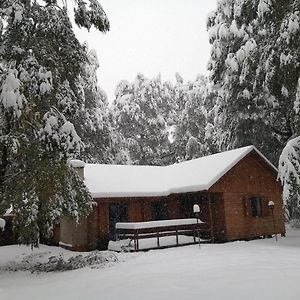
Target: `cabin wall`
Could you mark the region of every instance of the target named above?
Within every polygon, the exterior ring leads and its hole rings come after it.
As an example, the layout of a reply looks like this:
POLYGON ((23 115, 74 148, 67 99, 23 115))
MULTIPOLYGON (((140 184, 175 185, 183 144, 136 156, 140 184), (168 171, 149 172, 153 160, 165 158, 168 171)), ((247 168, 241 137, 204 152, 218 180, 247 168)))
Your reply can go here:
POLYGON ((94 205, 91 213, 87 219, 87 238, 88 250, 97 248, 98 244, 99 229, 98 222, 99 218, 99 214, 98 212, 99 210, 98 205, 94 205))
MULTIPOLYGON (((107 249, 108 242, 110 238, 110 224, 109 207, 113 204, 127 204, 127 222, 141 222, 154 220, 152 209, 152 202, 163 202, 167 204, 168 219, 189 218, 194 217, 193 210, 193 205, 197 203, 201 208, 200 219, 210 224, 208 200, 207 193, 195 192, 197 193, 173 194, 168 196, 156 197, 139 197, 117 198, 100 198, 94 199, 97 204, 93 208, 92 212, 84 223, 77 225, 69 220, 65 219, 61 223, 60 240, 66 248, 79 251, 83 250, 100 249, 107 249), (184 211, 182 201, 187 199, 187 206, 184 211)), ((213 202, 212 206, 214 210, 213 213, 213 220, 215 227, 216 237, 221 239, 225 231, 223 217, 224 213, 223 200, 221 196, 217 194, 212 196, 213 202)))
POLYGON ((88 223, 86 218, 81 220, 78 224, 69 218, 65 217, 66 218, 61 219, 60 226, 60 245, 68 249, 76 251, 82 251, 87 249, 88 247, 88 240, 87 235, 88 237, 87 225, 88 223))
POLYGON ((223 193, 226 230, 226 240, 244 239, 270 235, 274 233, 283 234, 285 233, 284 217, 283 212, 282 189, 280 184, 276 179, 276 174, 256 153, 250 153, 233 168, 210 189, 211 192, 223 193), (253 217, 249 203, 249 199, 254 196, 262 198, 262 217, 253 217), (271 211, 267 205, 271 199, 275 204, 274 212, 275 226, 275 232, 271 211))
MULTIPOLYGON (((210 195, 211 211, 212 219, 212 223, 213 237, 215 241, 224 241, 227 239, 226 236, 226 229, 225 210, 223 194, 221 193, 211 193, 210 195)), ((209 225, 211 226, 210 222, 209 220, 209 225)))
MULTIPOLYGON (((193 204, 198 203, 201 205, 201 210, 204 216, 200 216, 201 220, 208 221, 207 213, 208 207, 207 201, 203 202, 201 197, 201 193, 192 193, 195 200, 191 201, 190 215, 187 216, 183 215, 182 209, 180 201, 180 196, 175 194, 174 195, 158 197, 143 197, 111 198, 102 198, 94 199, 97 203, 96 213, 97 217, 93 216, 89 217, 88 224, 93 225, 93 229, 89 229, 90 235, 88 238, 89 245, 96 245, 100 249, 106 249, 109 239, 110 226, 109 213, 109 206, 112 204, 127 204, 128 222, 142 222, 154 220, 152 212, 152 202, 166 202, 168 209, 168 219, 176 219, 188 217, 193 217, 192 208, 193 204), (98 224, 95 229, 94 224, 98 224)), ((184 196, 190 197, 189 193, 184 196)))
POLYGON ((94 221, 89 218, 88 224, 97 224, 96 228, 90 229, 90 235, 94 237, 89 238, 89 245, 97 245, 98 248, 102 249, 106 249, 109 238, 110 227, 109 212, 109 206, 112 204, 127 204, 128 222, 139 222, 150 221, 154 220, 152 213, 152 202, 166 202, 168 209, 168 219, 172 219, 183 218, 181 207, 178 196, 176 195, 169 195, 171 196, 153 197, 144 197, 112 198, 99 198, 95 199, 97 206, 97 218, 93 216, 94 221))

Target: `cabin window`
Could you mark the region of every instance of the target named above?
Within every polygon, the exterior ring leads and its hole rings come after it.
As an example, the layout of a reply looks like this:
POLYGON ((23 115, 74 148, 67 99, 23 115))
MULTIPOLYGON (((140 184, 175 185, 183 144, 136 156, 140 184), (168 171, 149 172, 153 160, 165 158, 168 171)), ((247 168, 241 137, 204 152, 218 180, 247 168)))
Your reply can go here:
POLYGON ((250 197, 250 201, 252 216, 255 217, 262 217, 262 199, 258 197, 252 197, 251 199, 250 197))
POLYGON ((168 206, 167 202, 163 202, 159 201, 160 202, 156 201, 158 202, 152 202, 151 206, 152 208, 152 219, 155 220, 164 220, 168 219, 168 206))

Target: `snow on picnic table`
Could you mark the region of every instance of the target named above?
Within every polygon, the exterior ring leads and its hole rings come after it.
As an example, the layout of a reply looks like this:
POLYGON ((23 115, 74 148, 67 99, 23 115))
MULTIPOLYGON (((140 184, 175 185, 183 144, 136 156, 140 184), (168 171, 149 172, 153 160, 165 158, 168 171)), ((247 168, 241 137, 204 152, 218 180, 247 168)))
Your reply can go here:
POLYGON ((185 219, 178 219, 162 220, 158 221, 138 222, 120 222, 116 223, 116 228, 119 229, 143 229, 161 227, 175 226, 186 225, 193 225, 198 223, 196 222, 204 223, 200 220, 196 221, 198 220, 195 218, 190 218, 185 219))
MULTIPOLYGON (((78 270, 53 273, 32 274, 28 272, 0 272, 0 300, 13 300, 17 299, 28 300, 42 299, 47 300, 74 300, 78 299, 97 300, 101 299, 110 300, 119 299, 123 300, 178 299, 257 299, 299 299, 300 291, 299 279, 300 275, 300 231, 289 231, 286 238, 279 237, 277 244, 273 238, 246 242, 235 242, 223 244, 210 244, 202 245, 200 250, 197 245, 135 253, 118 253, 119 263, 100 269, 83 268, 78 270)), ((0 248, 0 266, 20 255, 26 251, 30 253, 25 247, 9 246, 0 248)), ((40 251, 52 251, 56 253, 61 251, 66 255, 75 255, 64 250, 54 247, 43 246, 40 251)))

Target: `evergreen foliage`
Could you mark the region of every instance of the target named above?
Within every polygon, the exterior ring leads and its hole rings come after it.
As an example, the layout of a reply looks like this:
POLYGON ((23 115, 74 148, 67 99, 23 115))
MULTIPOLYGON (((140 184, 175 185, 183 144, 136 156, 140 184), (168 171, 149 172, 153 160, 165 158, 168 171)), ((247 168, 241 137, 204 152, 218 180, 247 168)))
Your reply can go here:
POLYGON ((123 149, 128 155, 125 163, 147 165, 167 165, 188 159, 195 158, 215 152, 216 148, 213 129, 214 110, 214 97, 215 91, 211 87, 206 77, 198 76, 195 81, 185 83, 181 76, 177 72, 175 85, 169 82, 162 82, 160 76, 152 79, 147 79, 141 74, 137 75, 135 82, 131 83, 124 80, 119 83, 116 90, 116 98, 112 107, 112 118, 115 130, 119 133, 119 137, 122 141, 123 149))
POLYGON ((287 144, 283 150, 279 160, 279 172, 278 176, 282 183, 283 187, 283 197, 286 209, 286 215, 288 220, 296 220, 300 221, 300 135, 298 137, 291 139, 287 144))
POLYGON ((114 135, 113 129, 111 125, 109 105, 106 94, 98 85, 96 72, 99 67, 99 65, 96 53, 88 50, 86 43, 83 47, 86 53, 87 61, 83 67, 82 73, 79 78, 81 88, 80 92, 81 102, 81 107, 77 114, 71 114, 70 119, 73 124, 78 134, 81 138, 85 146, 80 154, 80 158, 86 162, 95 163, 113 163, 114 159, 113 155, 114 150, 112 148, 114 143, 113 139, 114 135))
MULTIPOLYGON (((85 47, 81 46, 74 34, 65 3, 60 6, 57 1, 53 1, 1 0, 0 5, 1 28, 0 35, 0 145, 0 216, 12 205, 15 216, 15 227, 19 242, 34 244, 38 243, 40 233, 47 236, 62 215, 69 215, 78 221, 81 215, 87 215, 92 205, 92 197, 76 173, 72 170, 67 161, 80 153, 84 145, 78 133, 85 130, 72 122, 77 118, 82 117, 82 111, 86 109, 83 120, 92 122, 96 115, 90 115, 84 91, 90 81, 87 77, 86 67, 93 65, 85 47)), ((104 32, 109 29, 109 22, 98 1, 88 1, 89 8, 85 2, 78 0, 75 9, 76 23, 89 29, 92 25, 104 32)))
POLYGON ((175 102, 177 114, 176 124, 175 128, 173 148, 175 149, 176 157, 176 161, 182 161, 188 159, 196 158, 214 153, 216 149, 213 132, 213 125, 214 113, 213 109, 214 91, 208 82, 207 78, 203 76, 198 76, 195 81, 186 83, 177 81, 175 88, 175 102))
POLYGON ((279 170, 279 176, 284 186, 284 197, 288 210, 288 214, 292 219, 297 209, 296 203, 299 198, 299 142, 297 137, 300 133, 299 108, 300 52, 299 48, 300 20, 300 0, 277 1, 263 0, 223 0, 218 2, 217 10, 208 17, 208 29, 210 42, 212 46, 211 57, 209 65, 211 79, 219 88, 215 109, 216 115, 214 129, 218 137, 219 145, 221 149, 233 148, 250 144, 255 144, 276 166, 280 153, 279 170))
POLYGON ((208 20, 208 28, 210 41, 212 45, 211 58, 209 65, 211 80, 220 87, 216 108, 219 117, 215 126, 219 133, 220 149, 232 148, 249 144, 254 144, 275 163, 277 163, 279 155, 286 142, 299 128, 299 119, 296 115, 294 108, 297 103, 296 97, 299 75, 299 1, 239 0, 226 0, 218 2, 217 10, 211 14, 208 20))
POLYGON ((170 85, 167 83, 162 83, 160 76, 152 79, 145 78, 142 74, 138 74, 134 83, 130 83, 126 81, 121 81, 118 85, 115 93, 116 97, 113 103, 112 112, 115 123, 115 130, 121 134, 125 148, 128 149, 128 153, 132 164, 145 165, 161 165, 165 164, 164 159, 169 148, 168 131, 168 122, 173 122, 168 117, 172 110, 170 109, 170 85))

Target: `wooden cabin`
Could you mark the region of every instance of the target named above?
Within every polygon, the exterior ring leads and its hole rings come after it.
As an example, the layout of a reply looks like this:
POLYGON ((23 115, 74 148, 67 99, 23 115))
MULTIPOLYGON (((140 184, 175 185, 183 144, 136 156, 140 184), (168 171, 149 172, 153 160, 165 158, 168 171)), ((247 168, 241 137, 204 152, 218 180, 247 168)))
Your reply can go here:
POLYGON ((159 166, 141 166, 86 164, 79 161, 74 161, 74 166, 82 176, 94 199, 97 204, 88 218, 83 220, 79 225, 75 225, 71 220, 63 219, 60 225, 60 245, 69 249, 77 250, 106 249, 108 241, 116 239, 116 222, 141 222, 155 220, 162 220, 188 218, 193 217, 193 205, 197 203, 200 207, 200 219, 207 224, 210 230, 212 242, 224 242, 236 240, 246 240, 269 236, 273 234, 285 234, 285 228, 281 185, 277 180, 277 169, 253 146, 249 146, 163 167, 159 166), (273 211, 268 206, 269 200, 275 202, 273 211))

